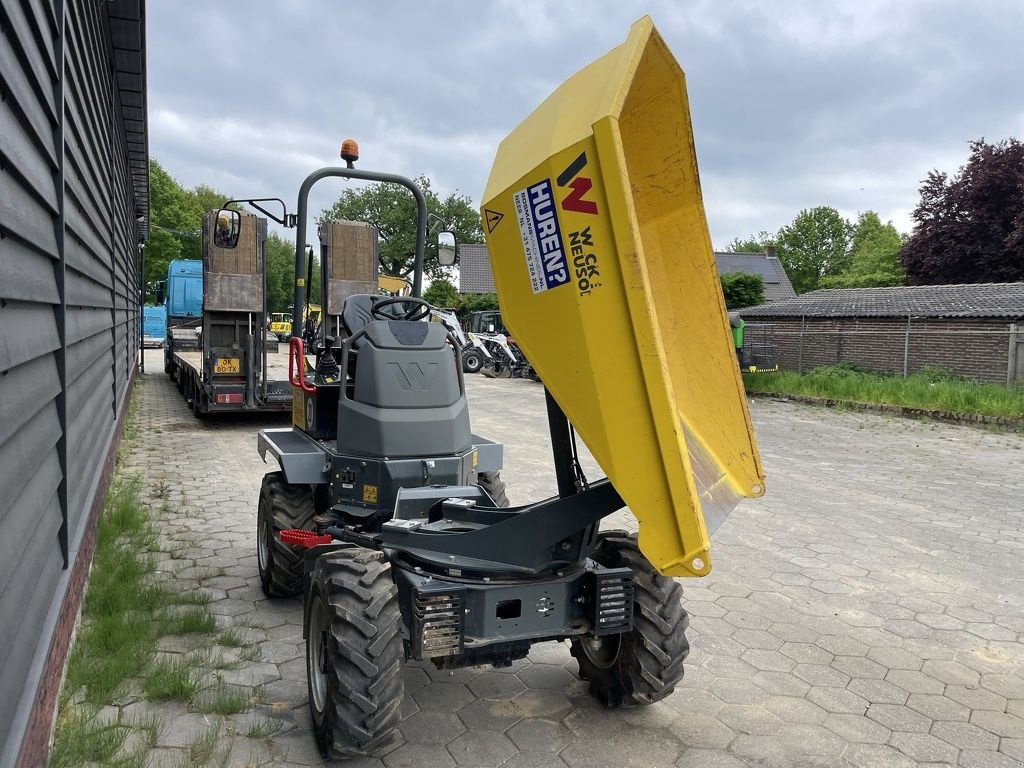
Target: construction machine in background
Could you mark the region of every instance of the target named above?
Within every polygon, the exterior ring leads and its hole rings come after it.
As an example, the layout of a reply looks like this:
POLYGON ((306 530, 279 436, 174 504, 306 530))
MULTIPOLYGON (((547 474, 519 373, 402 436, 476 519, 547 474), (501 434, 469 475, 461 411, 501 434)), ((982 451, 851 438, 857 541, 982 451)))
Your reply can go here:
MULTIPOLYGON (((501 477, 503 447, 471 432, 459 346, 439 323, 419 322, 435 309, 420 298, 427 219, 424 195, 410 179, 356 169, 354 141, 342 144, 346 167, 322 168, 309 175, 299 190, 297 226, 305 232, 309 191, 320 179, 343 178, 402 185, 418 205, 412 296, 341 295, 329 276, 365 255, 358 249, 332 252, 321 294, 325 315, 315 345, 313 370, 306 373, 298 312, 291 342, 292 428, 260 431, 257 450, 276 467, 264 479, 257 506, 256 547, 261 584, 269 597, 303 595, 308 687, 314 734, 324 755, 376 755, 397 736, 404 693, 402 665, 406 659, 429 660, 441 670, 481 664, 508 666, 542 641, 567 640, 592 693, 608 706, 648 705, 669 695, 683 676, 688 618, 676 576, 703 576, 711 570, 710 535, 741 499, 763 493, 763 475, 737 370, 702 205, 682 71, 647 18, 635 23, 626 42, 572 77, 500 144, 482 203, 492 265, 505 322, 544 380, 557 495, 511 507, 501 477), (599 529, 600 521, 627 504, 639 523, 639 536, 599 529), (588 480, 582 473, 576 450, 576 429, 608 477, 588 480)), ((441 263, 454 262, 454 238, 440 233, 441 263)), ((304 248, 296 247, 296 276, 305 275, 304 248)), ((298 280, 294 307, 305 304, 303 281, 298 280)))
POLYGON ((462 369, 464 373, 478 373, 490 360, 490 354, 477 334, 464 332, 454 309, 433 307, 430 313, 430 319, 435 322, 441 323, 448 331, 451 337, 461 350, 462 358, 462 369))

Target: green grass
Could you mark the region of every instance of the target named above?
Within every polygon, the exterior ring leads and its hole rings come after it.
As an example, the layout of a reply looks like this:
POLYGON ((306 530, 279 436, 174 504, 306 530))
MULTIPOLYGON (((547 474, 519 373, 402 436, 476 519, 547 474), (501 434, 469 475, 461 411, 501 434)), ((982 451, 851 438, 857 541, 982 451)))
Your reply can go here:
POLYGON ((240 633, 235 628, 229 628, 221 632, 217 639, 217 643, 222 646, 227 647, 239 648, 245 645, 244 641, 240 633))
POLYGON ((177 659, 169 661, 159 661, 154 664, 146 676, 143 687, 144 692, 148 700, 153 701, 176 700, 187 701, 195 694, 199 686, 193 664, 186 659, 177 659))
POLYGON ((63 690, 50 765, 60 768, 92 763, 120 768, 141 768, 146 749, 123 749, 132 730, 144 727, 155 737, 156 723, 146 726, 114 726, 96 721, 92 715, 104 705, 116 702, 128 680, 139 680, 147 699, 191 701, 199 686, 194 658, 152 663, 160 636, 171 634, 215 634, 216 622, 197 595, 180 595, 155 582, 155 566, 148 553, 158 550, 156 534, 141 500, 141 479, 119 475, 111 486, 97 525, 96 549, 82 606, 82 620, 68 664, 67 675, 63 690))
POLYGON ((155 744, 158 727, 156 721, 151 719, 141 723, 98 724, 90 716, 79 712, 72 716, 61 717, 57 725, 55 742, 50 757, 50 768, 74 768, 89 763, 117 768, 143 768, 146 754, 155 744), (142 737, 136 740, 130 749, 125 748, 132 733, 141 733, 142 737))
POLYGON ((968 380, 938 369, 929 369, 905 378, 865 372, 847 364, 819 367, 805 375, 788 372, 744 374, 744 382, 748 392, 783 395, 803 395, 857 403, 876 403, 967 414, 977 414, 1024 419, 1024 387, 1010 388, 968 380))
MULTIPOLYGON (((184 610, 167 614, 161 618, 160 622, 162 634, 191 634, 196 633, 209 634, 216 631, 216 622, 213 616, 202 606, 188 608, 184 610)), ((172 598, 176 602, 181 598, 177 595, 172 598)))
POLYGON ((231 686, 220 681, 216 686, 201 692, 193 698, 190 707, 193 711, 226 716, 246 711, 253 702, 252 697, 236 686, 231 686))
POLYGON ((139 499, 140 483, 138 478, 118 479, 112 486, 98 524, 97 540, 89 582, 83 603, 83 623, 70 658, 65 689, 72 692, 84 688, 86 702, 97 706, 107 703, 124 680, 138 676, 146 666, 156 645, 157 633, 153 618, 170 604, 170 595, 164 588, 147 583, 154 569, 152 562, 141 553, 152 534, 139 499))

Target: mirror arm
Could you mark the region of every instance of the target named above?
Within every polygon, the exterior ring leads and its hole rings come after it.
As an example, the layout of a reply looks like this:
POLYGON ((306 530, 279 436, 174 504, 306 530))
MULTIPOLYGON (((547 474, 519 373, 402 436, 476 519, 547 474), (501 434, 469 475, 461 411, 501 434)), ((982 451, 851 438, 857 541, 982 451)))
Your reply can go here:
POLYGON ((221 208, 226 208, 232 204, 244 204, 249 205, 281 225, 287 227, 295 227, 295 214, 287 214, 287 207, 284 201, 279 198, 256 198, 254 199, 234 199, 224 202, 221 208), (281 206, 282 212, 280 216, 276 215, 259 204, 262 202, 270 203, 272 202, 277 203, 281 206))

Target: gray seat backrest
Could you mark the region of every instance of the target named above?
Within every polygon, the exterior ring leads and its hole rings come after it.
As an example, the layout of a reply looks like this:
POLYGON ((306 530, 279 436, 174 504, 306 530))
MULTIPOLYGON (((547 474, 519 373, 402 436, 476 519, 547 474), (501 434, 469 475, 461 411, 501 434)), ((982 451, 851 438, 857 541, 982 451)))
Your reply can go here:
POLYGON ((337 450, 342 453, 373 456, 406 457, 452 455, 469 449, 472 442, 465 394, 454 351, 448 343, 446 330, 440 324, 415 321, 391 320, 373 320, 364 326, 365 333, 358 341, 358 359, 352 391, 339 400, 337 450))
MULTIPOLYGON (((347 336, 353 335, 374 320, 372 309, 374 304, 389 297, 370 294, 353 294, 344 300, 342 308, 342 323, 347 336)), ((383 308, 380 313, 398 320, 404 315, 402 305, 394 304, 383 308)))

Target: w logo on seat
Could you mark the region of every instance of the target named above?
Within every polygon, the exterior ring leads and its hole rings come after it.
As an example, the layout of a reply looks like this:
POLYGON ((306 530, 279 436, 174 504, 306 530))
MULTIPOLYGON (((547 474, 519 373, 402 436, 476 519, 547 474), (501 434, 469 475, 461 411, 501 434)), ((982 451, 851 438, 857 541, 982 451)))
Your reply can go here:
POLYGON ((404 365, 397 362, 389 362, 388 366, 392 371, 402 390, 409 391, 415 388, 424 391, 429 391, 436 373, 438 363, 428 363, 422 366, 418 363, 408 363, 404 365))

